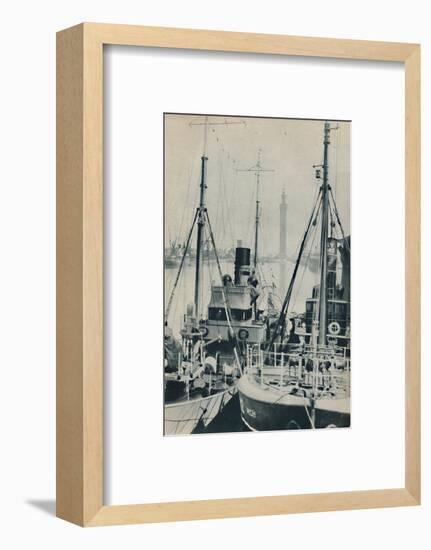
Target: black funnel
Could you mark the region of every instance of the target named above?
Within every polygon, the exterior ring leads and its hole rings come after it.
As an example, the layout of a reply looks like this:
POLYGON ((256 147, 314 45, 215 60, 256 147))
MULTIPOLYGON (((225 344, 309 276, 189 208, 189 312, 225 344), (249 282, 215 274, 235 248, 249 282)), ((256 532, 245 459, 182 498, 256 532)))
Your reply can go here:
POLYGON ((241 247, 237 247, 235 254, 235 283, 237 286, 240 282, 240 268, 243 266, 250 266, 250 248, 241 247))

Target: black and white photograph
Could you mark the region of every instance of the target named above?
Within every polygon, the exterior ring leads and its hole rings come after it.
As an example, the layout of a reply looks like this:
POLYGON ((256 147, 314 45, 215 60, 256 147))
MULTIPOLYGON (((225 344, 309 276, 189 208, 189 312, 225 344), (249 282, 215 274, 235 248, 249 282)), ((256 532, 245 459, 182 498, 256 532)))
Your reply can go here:
POLYGON ((350 426, 350 121, 343 121, 164 113, 164 289, 164 436, 204 433, 339 428, 350 426))

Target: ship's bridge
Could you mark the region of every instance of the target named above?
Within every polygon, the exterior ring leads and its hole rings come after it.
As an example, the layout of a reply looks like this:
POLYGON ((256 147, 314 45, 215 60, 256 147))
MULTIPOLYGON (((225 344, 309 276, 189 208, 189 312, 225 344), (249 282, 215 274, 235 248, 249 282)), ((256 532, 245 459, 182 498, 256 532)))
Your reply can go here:
POLYGON ((233 285, 231 286, 212 286, 211 302, 208 307, 208 318, 206 326, 208 330, 207 339, 220 338, 225 341, 229 341, 229 324, 239 340, 246 341, 253 343, 261 343, 265 340, 266 328, 264 321, 254 319, 251 298, 250 287, 242 285, 233 285), (223 296, 223 291, 228 305, 231 321, 228 323, 226 312, 226 305, 223 296))
POLYGON ((252 319, 253 313, 251 303, 250 288, 247 286, 212 286, 211 299, 208 308, 208 319, 217 321, 226 320, 226 311, 224 294, 230 310, 233 321, 247 321, 252 319))
POLYGON ((255 343, 262 343, 265 339, 266 327, 264 321, 254 316, 253 311, 252 297, 257 298, 257 292, 253 283, 254 277, 250 267, 250 248, 237 247, 235 255, 235 270, 234 281, 229 274, 223 277, 223 285, 213 285, 211 291, 211 298, 208 308, 208 317, 206 325, 207 332, 206 339, 210 340, 219 338, 224 341, 230 341, 232 337, 232 330, 239 340, 255 343), (230 319, 226 318, 228 309, 230 319))

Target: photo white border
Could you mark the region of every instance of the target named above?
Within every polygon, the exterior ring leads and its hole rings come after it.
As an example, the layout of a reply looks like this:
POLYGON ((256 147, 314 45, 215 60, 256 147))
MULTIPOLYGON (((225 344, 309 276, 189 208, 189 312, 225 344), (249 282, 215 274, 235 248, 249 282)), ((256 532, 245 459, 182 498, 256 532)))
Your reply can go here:
MULTIPOLYGON (((105 141, 105 371, 106 375, 105 434, 105 502, 111 504, 369 489, 403 486, 404 475, 404 321, 404 245, 404 114, 404 76, 402 66, 391 64, 246 55, 108 47, 110 61, 105 56, 105 141), (148 233, 148 228, 131 223, 142 216, 159 221, 162 232, 162 209, 160 201, 162 160, 157 148, 161 148, 162 116, 157 127, 157 116, 164 111, 173 111, 311 118, 352 119, 352 304, 353 394, 352 429, 320 432, 288 432, 261 434, 223 434, 163 439, 156 421, 152 427, 140 421, 155 409, 161 417, 162 389, 157 390, 161 377, 149 379, 130 344, 143 338, 138 333, 148 316, 142 316, 142 298, 134 292, 141 285, 153 290, 163 281, 163 273, 155 271, 153 280, 144 279, 145 265, 139 261, 140 240, 131 241, 130 237, 148 233), (186 79, 189 87, 183 95, 173 84, 189 65, 198 70, 200 82, 207 82, 204 71, 214 74, 215 66, 224 64, 223 77, 230 83, 248 69, 252 77, 258 64, 261 89, 253 81, 253 92, 234 99, 232 93, 221 102, 186 79), (363 318, 355 313, 363 303, 363 287, 372 303, 392 306, 390 333, 380 330, 382 347, 365 354, 361 339, 363 318), (295 86, 282 88, 286 104, 296 107, 280 114, 280 105, 271 95, 271 102, 258 105, 256 97, 267 97, 266 83, 277 79, 291 79, 295 86), (181 462, 169 457, 180 457, 191 466, 193 479, 203 479, 206 483, 192 483, 188 477, 179 475, 181 462), (145 178, 153 183, 150 202, 139 186, 145 178), (362 270, 366 257, 371 265, 382 265, 371 275, 362 270), (343 466, 332 470, 334 455, 343 452, 343 466), (154 162, 154 173, 142 168, 142 158, 154 162), (208 457, 220 466, 220 475, 207 477, 216 470, 208 462, 208 457), (355 372, 355 364, 368 364, 364 375, 355 372), (369 365, 369 355, 377 358, 378 370, 369 365), (146 412, 136 406, 143 400, 150 407, 146 412), (379 415, 372 434, 369 428, 377 411, 379 415), (310 92, 291 97, 296 88, 310 92), (163 76, 171 79, 171 86, 163 87, 163 76), (394 382, 390 392, 385 391, 388 378, 394 382), (134 304, 134 317, 123 307, 134 304), (331 447, 332 456, 328 458, 321 450, 331 447), (361 411, 360 396, 367 394, 367 399, 361 411), (363 435, 362 441, 352 442, 360 430, 363 435), (363 200, 363 192, 377 207, 363 200), (148 475, 142 475, 144 458, 148 475), (391 342, 391 351, 386 350, 385 342, 391 342), (369 174, 368 165, 377 170, 369 174), (153 91, 150 82, 158 82, 153 91), (316 103, 316 91, 322 103, 316 103), (382 204, 391 206, 382 212, 382 204), (292 442, 295 449, 296 457, 291 452, 292 442), (114 287, 121 289, 115 297, 114 287), (145 393, 146 383, 152 390, 145 393)), ((152 242, 144 244, 162 270, 162 240, 158 235, 152 242)), ((163 314, 161 303, 150 308, 163 314)), ((161 358, 154 357, 149 363, 157 363, 161 358)), ((155 334, 147 339, 154 342, 155 334)), ((245 90, 251 89, 247 80, 245 90)))

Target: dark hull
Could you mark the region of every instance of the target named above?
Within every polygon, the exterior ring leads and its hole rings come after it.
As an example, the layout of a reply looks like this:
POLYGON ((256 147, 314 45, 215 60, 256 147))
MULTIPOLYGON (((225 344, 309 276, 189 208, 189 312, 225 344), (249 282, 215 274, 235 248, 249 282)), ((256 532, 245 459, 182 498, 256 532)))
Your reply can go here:
MULTIPOLYGON (((272 390, 261 390, 258 385, 243 377, 238 386, 242 420, 247 427, 254 431, 266 431, 300 429, 312 429, 311 419, 312 413, 310 399, 295 395, 285 395, 280 401, 280 393, 272 390)), ((316 401, 314 425, 316 429, 332 427, 350 427, 349 401, 345 399, 321 399, 316 401)))

